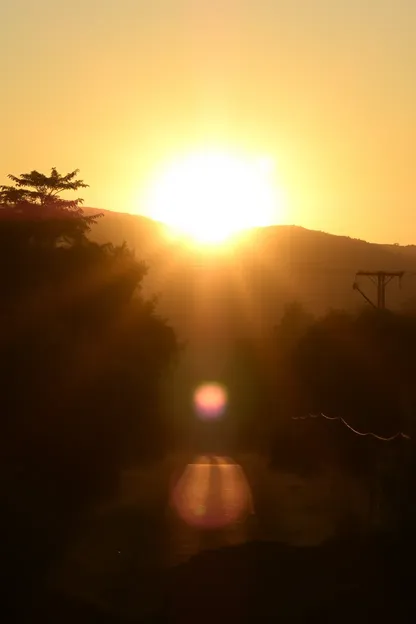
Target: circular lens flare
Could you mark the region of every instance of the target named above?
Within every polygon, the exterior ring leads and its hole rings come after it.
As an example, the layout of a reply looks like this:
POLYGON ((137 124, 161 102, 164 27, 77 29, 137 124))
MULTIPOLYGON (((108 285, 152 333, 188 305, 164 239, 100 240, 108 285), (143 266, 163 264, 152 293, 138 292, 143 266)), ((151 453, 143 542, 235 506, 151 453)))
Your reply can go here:
POLYGON ((228 399, 226 389, 220 384, 212 382, 201 385, 195 390, 193 400, 194 406, 200 418, 204 420, 214 420, 222 416, 226 408, 228 399))
POLYGON ((254 509, 251 490, 242 467, 228 458, 216 456, 202 456, 187 466, 179 479, 174 485, 171 495, 171 503, 178 516, 187 524, 192 527, 203 530, 211 530, 222 529, 245 520, 247 516, 254 513, 254 509))

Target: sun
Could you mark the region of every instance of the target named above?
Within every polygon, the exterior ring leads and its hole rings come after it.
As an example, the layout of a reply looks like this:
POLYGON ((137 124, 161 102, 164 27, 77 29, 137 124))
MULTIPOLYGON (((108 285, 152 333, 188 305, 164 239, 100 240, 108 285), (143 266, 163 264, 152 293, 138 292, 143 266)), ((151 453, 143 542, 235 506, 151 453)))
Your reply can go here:
POLYGON ((177 160, 157 175, 151 184, 145 201, 147 214, 152 218, 168 225, 172 232, 201 244, 217 245, 226 241, 239 232, 253 227, 269 225, 281 219, 283 203, 271 178, 273 167, 272 161, 266 158, 248 159, 235 154, 216 151, 199 151, 191 154, 177 160))

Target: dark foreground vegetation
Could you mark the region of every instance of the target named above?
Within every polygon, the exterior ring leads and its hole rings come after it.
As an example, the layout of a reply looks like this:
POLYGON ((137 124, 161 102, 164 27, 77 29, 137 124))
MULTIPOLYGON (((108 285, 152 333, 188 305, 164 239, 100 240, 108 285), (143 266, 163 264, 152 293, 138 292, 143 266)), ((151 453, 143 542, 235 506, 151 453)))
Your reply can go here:
POLYGON ((228 387, 230 398, 226 420, 212 425, 191 425, 189 399, 199 360, 191 361, 186 380, 173 375, 183 350, 171 325, 158 314, 157 301, 143 297, 142 288, 148 268, 126 245, 97 244, 88 235, 101 215, 84 215, 80 201, 65 198, 85 185, 74 171, 62 177, 54 168, 49 176, 34 172, 15 177, 0 192, 0 261, 1 296, 0 363, 2 403, 1 466, 2 561, 10 606, 34 604, 47 621, 111 621, 111 616, 45 594, 44 579, 65 548, 73 530, 85 510, 115 494, 121 469, 163 457, 183 445, 195 444, 195 449, 231 454, 247 450, 267 456, 273 469, 306 475, 338 469, 362 481, 373 503, 367 524, 358 526, 346 519, 338 541, 310 550, 255 544, 233 551, 207 555, 161 578, 166 598, 159 615, 185 621, 202 621, 209 615, 219 621, 243 621, 262 612, 300 622, 304 616, 346 621, 391 610, 394 622, 411 608, 405 568, 411 569, 415 515, 416 316, 410 307, 402 313, 367 309, 354 313, 334 310, 316 318, 296 302, 286 306, 282 317, 259 338, 244 334, 230 344, 226 357, 216 375, 228 387))
POLYGON ((99 217, 85 217, 77 200, 62 199, 62 194, 85 186, 75 171, 63 177, 54 168, 49 176, 34 172, 13 179, 13 187, 4 187, 1 194, 0 233, 1 328, 0 359, 2 404, 1 469, 3 485, 1 503, 5 552, 3 558, 9 584, 20 592, 40 579, 50 564, 59 555, 67 533, 83 508, 113 490, 120 466, 148 455, 163 455, 168 441, 168 425, 163 421, 159 405, 159 381, 171 364, 177 350, 175 334, 166 322, 157 315, 154 302, 143 299, 139 290, 148 268, 126 246, 100 245, 89 240, 87 234, 99 217))
MULTIPOLYGON (((416 603, 412 587, 412 578, 406 567, 411 565, 412 555, 393 540, 380 539, 362 540, 356 538, 328 542, 319 547, 299 548, 275 543, 257 542, 215 551, 206 551, 186 564, 168 571, 160 577, 160 607, 148 616, 134 620, 139 624, 149 624, 153 622, 178 622, 186 624, 196 621, 203 623, 218 621, 232 624, 263 621, 276 621, 287 623, 337 622, 342 623, 379 621, 412 622, 416 613, 416 603)), ((36 602, 37 613, 48 622, 56 621, 83 624, 89 622, 104 624, 131 622, 130 618, 106 611, 83 602, 49 595, 45 601, 36 602)))

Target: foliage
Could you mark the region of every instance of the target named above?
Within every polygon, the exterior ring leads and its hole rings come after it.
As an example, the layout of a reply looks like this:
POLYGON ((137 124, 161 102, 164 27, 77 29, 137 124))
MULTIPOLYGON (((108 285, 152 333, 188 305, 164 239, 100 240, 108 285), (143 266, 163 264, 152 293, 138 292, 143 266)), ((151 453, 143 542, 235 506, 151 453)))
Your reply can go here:
MULTIPOLYGON (((408 505, 413 498, 409 493, 410 483, 414 483, 412 463, 415 456, 413 441, 416 400, 414 381, 416 374, 416 316, 367 308, 355 314, 334 310, 302 327, 284 355, 275 346, 276 383, 274 390, 277 417, 280 423, 273 437, 272 455, 277 466, 295 471, 344 470, 368 483, 382 493, 378 505, 384 504, 397 523, 402 518, 404 501, 408 505), (401 437, 387 441, 401 431, 410 436, 411 440, 401 437)), ((294 326, 299 316, 299 311, 294 306, 291 319, 281 323, 280 328, 294 326)))
MULTIPOLYGON (((45 548, 62 526, 68 527, 75 514, 113 491, 122 467, 162 455, 172 441, 172 426, 162 405, 168 401, 162 392, 178 351, 176 335, 167 322, 158 315, 156 301, 143 298, 142 286, 149 269, 126 245, 96 244, 87 237, 97 218, 84 216, 81 199, 69 200, 62 196, 86 187, 75 170, 63 176, 53 168, 48 176, 35 171, 10 178, 14 185, 0 187, 0 374, 2 382, 2 434, 0 444, 2 473, 8 476, 0 511, 7 524, 11 558, 25 550, 46 561, 55 554, 45 548)), ((230 398, 228 415, 215 431, 222 454, 228 454, 228 448, 270 452, 281 469, 308 472, 339 467, 364 479, 374 476, 374 465, 394 475, 403 442, 388 447, 369 438, 357 436, 339 421, 304 418, 321 412, 332 418, 342 418, 360 432, 372 431, 384 437, 401 430, 414 435, 416 352, 416 317, 410 305, 404 313, 381 312, 368 309, 355 314, 333 309, 317 319, 297 301, 286 305, 279 323, 271 330, 265 345, 247 336, 232 346, 223 374, 230 398)), ((22 566, 18 562, 15 574, 20 575, 22 566)), ((57 536, 57 551, 63 544, 57 536)))
POLYGON ((74 192, 89 186, 82 180, 78 179, 78 169, 63 175, 59 174, 56 168, 52 168, 49 177, 35 170, 28 173, 23 173, 18 176, 9 173, 9 178, 14 184, 10 186, 2 184, 0 191, 1 218, 7 222, 14 221, 20 224, 19 229, 14 222, 13 233, 26 243, 29 241, 51 245, 80 243, 85 240, 86 235, 100 215, 85 216, 81 206, 83 198, 68 199, 61 196, 62 193, 74 192))
POLYGON ((144 300, 141 290, 148 268, 127 246, 99 245, 87 239, 88 229, 94 222, 79 209, 80 198, 73 201, 61 199, 61 192, 85 187, 75 171, 63 177, 52 169, 51 177, 34 172, 11 178, 16 186, 2 188, 3 208, 0 219, 0 316, 0 374, 2 381, 2 432, 1 441, 2 473, 9 476, 0 510, 8 528, 11 553, 20 553, 21 532, 34 535, 29 549, 34 547, 40 560, 53 556, 47 544, 53 543, 52 534, 70 526, 72 516, 102 496, 108 496, 116 485, 120 469, 127 464, 164 454, 167 424, 160 406, 159 385, 171 366, 177 349, 176 336, 165 320, 158 316, 155 300, 144 300))

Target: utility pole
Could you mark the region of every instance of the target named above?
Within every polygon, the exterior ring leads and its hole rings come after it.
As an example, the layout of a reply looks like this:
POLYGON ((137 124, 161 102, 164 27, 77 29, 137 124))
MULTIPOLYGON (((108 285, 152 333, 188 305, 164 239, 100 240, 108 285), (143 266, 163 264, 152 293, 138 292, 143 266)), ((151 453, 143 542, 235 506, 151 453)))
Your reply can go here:
POLYGON ((384 310, 386 306, 385 303, 385 295, 386 287, 394 278, 398 278, 400 282, 405 272, 403 271, 358 271, 356 274, 356 278, 353 284, 353 289, 358 291, 364 298, 371 305, 375 308, 384 310), (362 291, 357 282, 357 276, 364 276, 369 278, 377 286, 377 305, 362 291))

